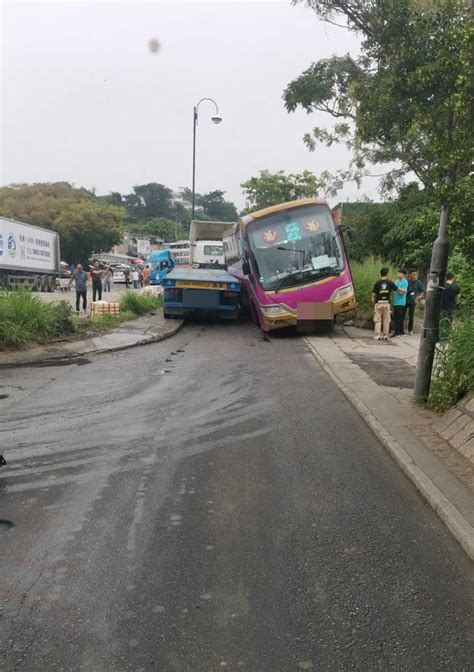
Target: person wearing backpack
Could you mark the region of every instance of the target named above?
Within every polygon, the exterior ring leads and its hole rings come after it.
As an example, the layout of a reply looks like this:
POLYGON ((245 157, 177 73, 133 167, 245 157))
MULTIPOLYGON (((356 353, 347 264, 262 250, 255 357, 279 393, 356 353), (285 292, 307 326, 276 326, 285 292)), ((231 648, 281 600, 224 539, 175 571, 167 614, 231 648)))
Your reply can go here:
POLYGON ((390 304, 390 299, 392 292, 397 292, 397 287, 388 277, 389 269, 385 267, 380 270, 380 279, 374 285, 372 293, 372 302, 374 306, 374 325, 375 333, 374 340, 388 340, 391 315, 390 304))

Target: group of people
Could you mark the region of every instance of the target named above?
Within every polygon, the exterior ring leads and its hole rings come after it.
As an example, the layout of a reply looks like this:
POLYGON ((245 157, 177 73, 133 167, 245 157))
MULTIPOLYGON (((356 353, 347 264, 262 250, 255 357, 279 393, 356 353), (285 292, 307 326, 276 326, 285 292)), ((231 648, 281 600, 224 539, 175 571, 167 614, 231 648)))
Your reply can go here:
MULTIPOLYGON (((405 323, 407 319, 407 334, 412 336, 414 328, 415 309, 418 302, 424 297, 425 287, 418 278, 418 273, 416 268, 407 269, 403 268, 398 269, 395 281, 389 280, 389 269, 385 267, 380 270, 380 278, 374 285, 372 293, 372 302, 374 306, 374 314, 375 340, 388 340, 391 320, 391 298, 393 302, 393 317, 394 329, 391 338, 405 335, 405 323)), ((452 319, 457 303, 461 296, 459 288, 454 281, 454 273, 447 272, 441 300, 441 318, 452 319)))
MULTIPOLYGON (((68 287, 74 282, 76 291, 76 313, 80 313, 80 305, 82 300, 82 307, 84 312, 86 312, 87 306, 87 291, 90 283, 92 286, 92 301, 102 301, 102 292, 110 292, 113 280, 113 272, 110 266, 101 267, 99 262, 95 261, 88 274, 84 269, 83 264, 78 264, 76 268, 72 271, 68 287)), ((126 287, 128 290, 131 280, 134 288, 138 289, 148 283, 149 273, 148 266, 142 270, 135 267, 131 272, 129 268, 124 271, 126 287)))
POLYGON ((128 289, 131 281, 133 285, 133 288, 138 289, 145 286, 149 285, 149 266, 147 265, 143 268, 139 267, 135 267, 131 270, 127 267, 124 272, 126 288, 128 289))

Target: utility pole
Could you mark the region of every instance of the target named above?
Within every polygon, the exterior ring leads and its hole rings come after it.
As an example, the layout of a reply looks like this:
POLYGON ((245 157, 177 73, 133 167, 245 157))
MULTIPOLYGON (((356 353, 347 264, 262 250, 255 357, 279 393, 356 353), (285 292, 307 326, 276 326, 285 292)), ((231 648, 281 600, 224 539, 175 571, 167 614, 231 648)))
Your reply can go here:
POLYGON ((438 236, 433 247, 430 269, 427 281, 425 309, 419 354, 417 363, 414 395, 417 400, 426 400, 429 394, 436 344, 439 340, 440 305, 442 293, 444 289, 445 278, 449 251, 449 242, 447 238, 447 228, 449 220, 450 206, 445 203, 441 209, 438 236))
MULTIPOLYGON (((423 324, 419 354, 417 363, 414 395, 417 400, 426 400, 429 395, 436 345, 439 340, 440 307, 442 294, 444 287, 449 251, 449 242, 447 238, 447 230, 450 212, 450 204, 444 203, 441 208, 438 235, 433 247, 430 269, 427 282, 425 310, 423 324)), ((474 7, 474 0, 466 0, 466 8, 472 11, 474 7)), ((446 182, 447 187, 451 180, 448 176, 446 182)))

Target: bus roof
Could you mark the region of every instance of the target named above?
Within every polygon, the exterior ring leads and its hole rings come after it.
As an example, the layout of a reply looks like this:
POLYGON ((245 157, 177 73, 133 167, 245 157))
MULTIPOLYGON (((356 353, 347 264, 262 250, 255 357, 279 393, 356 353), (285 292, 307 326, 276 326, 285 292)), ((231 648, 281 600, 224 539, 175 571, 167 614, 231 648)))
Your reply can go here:
POLYGON ((320 204, 327 205, 327 201, 325 199, 318 197, 314 197, 310 198, 300 199, 275 205, 250 213, 241 218, 244 226, 245 226, 252 221, 278 212, 298 207, 316 204, 320 204))

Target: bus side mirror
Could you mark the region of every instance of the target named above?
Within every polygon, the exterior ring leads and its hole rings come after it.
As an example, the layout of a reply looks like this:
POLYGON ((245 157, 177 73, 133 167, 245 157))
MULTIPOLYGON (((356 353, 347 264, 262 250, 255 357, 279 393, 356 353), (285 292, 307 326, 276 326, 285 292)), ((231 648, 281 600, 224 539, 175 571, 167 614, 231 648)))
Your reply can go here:
POLYGON ((249 276, 250 276, 251 272, 250 264, 248 260, 244 260, 242 264, 242 270, 244 275, 249 276))

